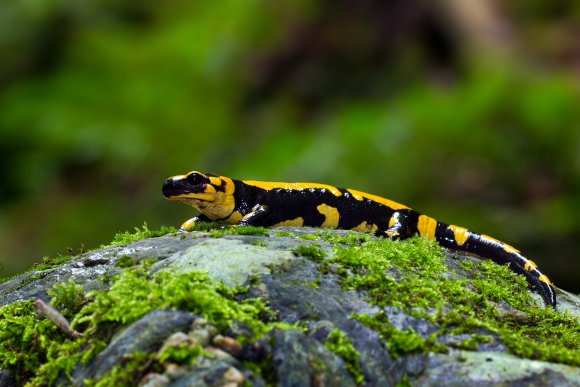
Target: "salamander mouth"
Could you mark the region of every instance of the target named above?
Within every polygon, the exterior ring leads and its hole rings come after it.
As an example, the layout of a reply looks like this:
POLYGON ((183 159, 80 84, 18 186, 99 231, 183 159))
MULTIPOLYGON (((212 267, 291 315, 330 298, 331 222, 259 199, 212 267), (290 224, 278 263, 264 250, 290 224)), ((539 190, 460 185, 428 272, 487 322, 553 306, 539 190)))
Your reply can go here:
POLYGON ((183 201, 194 200, 200 200, 209 201, 213 200, 213 195, 208 189, 209 184, 204 181, 194 185, 189 182, 186 178, 178 176, 166 179, 163 183, 162 188, 162 192, 166 199, 183 201))

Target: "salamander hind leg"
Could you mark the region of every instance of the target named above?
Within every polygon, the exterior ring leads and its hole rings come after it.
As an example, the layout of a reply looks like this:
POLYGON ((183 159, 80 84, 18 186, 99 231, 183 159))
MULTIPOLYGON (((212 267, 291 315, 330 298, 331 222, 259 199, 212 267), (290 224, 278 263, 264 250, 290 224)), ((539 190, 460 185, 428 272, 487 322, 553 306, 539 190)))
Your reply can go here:
POLYGON ((408 238, 413 235, 408 225, 408 221, 404 214, 398 212, 394 212, 389 220, 388 229, 384 230, 379 229, 375 232, 375 236, 386 237, 392 240, 400 240, 408 238))
POLYGON ((536 269, 534 269, 534 272, 528 272, 525 274, 529 283, 532 284, 535 289, 542 297, 545 303, 555 308, 556 306, 556 298, 554 289, 551 282, 546 275, 544 275, 536 269))
POLYGON ((267 206, 261 205, 257 205, 252 208, 251 212, 244 216, 236 225, 241 226, 254 226, 258 227, 265 226, 263 227, 269 226, 268 221, 270 215, 267 206))

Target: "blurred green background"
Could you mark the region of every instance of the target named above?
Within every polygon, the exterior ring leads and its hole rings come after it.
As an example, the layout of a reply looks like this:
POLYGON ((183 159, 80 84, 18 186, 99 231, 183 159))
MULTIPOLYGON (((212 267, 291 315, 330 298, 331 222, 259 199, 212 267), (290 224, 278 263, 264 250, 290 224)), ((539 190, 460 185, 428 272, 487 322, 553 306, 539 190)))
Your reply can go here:
POLYGON ((580 292, 580 1, 524 0, 506 1, 336 0, 304 0, 277 2, 262 0, 136 2, 112 0, 85 2, 58 0, 3 1, 0 12, 0 278, 23 270, 47 255, 76 253, 109 242, 115 233, 147 223, 150 228, 179 224, 194 214, 193 209, 164 200, 159 189, 164 178, 194 169, 245 179, 315 181, 360 189, 396 200, 439 219, 491 235, 523 250, 562 288, 580 292))

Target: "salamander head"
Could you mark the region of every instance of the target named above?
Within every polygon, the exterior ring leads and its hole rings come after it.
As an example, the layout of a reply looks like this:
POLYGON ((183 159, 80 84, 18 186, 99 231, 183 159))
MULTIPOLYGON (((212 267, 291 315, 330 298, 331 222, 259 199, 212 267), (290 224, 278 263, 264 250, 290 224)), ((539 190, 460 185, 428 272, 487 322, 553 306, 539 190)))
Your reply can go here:
POLYGON ((163 195, 170 200, 183 202, 196 208, 211 219, 221 219, 230 215, 233 211, 235 204, 233 193, 235 187, 233 181, 226 177, 219 177, 209 174, 205 174, 197 171, 193 171, 183 175, 179 175, 171 177, 165 180, 162 187, 163 195))

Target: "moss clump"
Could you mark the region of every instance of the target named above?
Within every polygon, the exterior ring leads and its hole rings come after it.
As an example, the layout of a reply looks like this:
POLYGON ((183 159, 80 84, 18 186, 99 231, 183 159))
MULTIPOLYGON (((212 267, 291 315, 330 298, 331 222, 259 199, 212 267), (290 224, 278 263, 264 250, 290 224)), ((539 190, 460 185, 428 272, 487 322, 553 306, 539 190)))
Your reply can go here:
POLYGON ((204 355, 205 353, 202 346, 198 344, 194 343, 181 343, 178 347, 169 346, 160 353, 156 355, 156 359, 160 362, 164 363, 167 362, 179 364, 186 365, 192 364, 198 357, 204 355))
POLYGON ((280 237, 294 237, 295 235, 294 233, 287 231, 277 231, 276 233, 275 231, 275 236, 280 237))
POLYGON ((53 285, 53 290, 48 290, 48 295, 52 297, 51 303, 65 318, 72 318, 81 309, 84 304, 85 298, 85 294, 83 286, 76 284, 71 278, 66 282, 53 285))
POLYGON ((44 257, 42 258, 42 262, 40 263, 35 264, 32 269, 35 270, 46 270, 58 265, 65 263, 71 260, 73 256, 67 255, 63 256, 51 257, 44 257))
POLYGON ((117 260, 114 265, 117 267, 123 268, 135 266, 138 263, 131 256, 125 255, 121 255, 117 260))
POLYGON ((137 351, 128 355, 123 359, 122 363, 117 365, 107 374, 99 380, 84 380, 83 383, 86 386, 102 387, 115 386, 127 386, 136 385, 136 381, 140 380, 151 367, 154 359, 154 354, 137 351))
POLYGON ((315 240, 319 239, 319 236, 314 234, 303 234, 298 236, 300 237, 298 238, 305 240, 315 240))
POLYGON ((242 235, 265 236, 269 236, 269 230, 263 227, 245 226, 226 226, 221 228, 210 231, 209 236, 212 237, 217 238, 221 237, 225 235, 242 235))
POLYGON ((133 233, 127 232, 117 233, 114 237, 111 243, 107 246, 101 246, 101 248, 111 246, 119 246, 135 242, 143 239, 162 236, 171 233, 178 232, 174 227, 161 226, 160 230, 149 230, 147 223, 144 223, 141 229, 135 226, 135 232, 133 233))
POLYGON ((578 319, 566 313, 561 313, 551 308, 541 308, 534 306, 530 295, 527 291, 528 285, 523 276, 516 275, 506 266, 501 266, 488 261, 483 262, 479 265, 466 261, 461 264, 473 277, 471 284, 477 291, 492 302, 498 302, 505 301, 524 313, 501 313, 489 301, 481 312, 494 321, 492 325, 493 330, 499 334, 503 342, 513 354, 523 357, 580 366, 580 323, 578 319))
POLYGON ((353 377, 356 383, 360 385, 364 382, 364 375, 360 363, 360 353, 355 348, 351 340, 340 329, 336 328, 329 333, 325 346, 344 360, 346 369, 353 377))
POLYGON ((195 223, 189 231, 209 232, 209 237, 219 238, 225 235, 244 235, 265 236, 269 236, 269 230, 263 227, 245 226, 236 226, 214 221, 215 222, 201 222, 195 223))
MULTIPOLYGON (((11 370, 19 384, 42 385, 51 384, 59 377, 70 378, 77 364, 88 362, 105 347, 113 332, 137 320, 152 310, 169 308, 188 311, 203 317, 220 330, 241 322, 247 329, 249 337, 240 337, 242 341, 254 340, 275 327, 288 327, 288 325, 269 321, 273 315, 262 300, 249 298, 239 302, 238 297, 245 288, 230 288, 222 284, 211 281, 206 273, 194 272, 179 274, 164 272, 151 274, 141 267, 128 268, 112 279, 112 285, 108 291, 101 290, 84 293, 82 287, 71 281, 55 286, 51 293, 54 305, 72 319, 71 326, 85 335, 82 339, 72 340, 48 319, 39 320, 33 310, 32 301, 18 301, 0 309, 0 367, 11 370)), ((166 354, 153 361, 151 357, 134 354, 96 385, 107 385, 105 381, 115 384, 135 375, 127 371, 128 367, 138 373, 161 362, 185 357, 192 359, 196 356, 192 348, 183 348, 166 354)))
POLYGON ((163 271, 152 275, 139 268, 129 268, 114 279, 111 288, 107 291, 93 291, 86 295, 91 301, 79 312, 73 321, 73 325, 82 326, 89 335, 98 331, 99 326, 110 323, 125 325, 134 321, 153 310, 170 308, 189 311, 204 317, 212 324, 223 329, 236 321, 245 323, 256 333, 266 332, 266 325, 258 317, 267 317, 271 314, 260 299, 247 299, 241 302, 237 301, 237 296, 244 288, 231 288, 219 283, 214 283, 205 272, 191 272, 179 274, 163 271))
POLYGON ((195 223, 191 229, 188 231, 193 231, 206 232, 215 230, 220 229, 226 227, 225 223, 214 221, 210 221, 212 222, 199 222, 195 223))
POLYGON ((433 335, 428 338, 424 338, 411 328, 403 330, 398 329, 390 322, 388 317, 384 311, 379 311, 376 315, 358 314, 352 316, 365 325, 377 332, 386 343, 389 350, 390 355, 394 358, 407 353, 419 351, 426 352, 434 352, 445 353, 449 350, 444 346, 436 341, 437 335, 433 335))
POLYGON ((327 255, 325 251, 318 246, 314 245, 300 245, 292 250, 292 253, 297 256, 303 256, 315 262, 322 262, 327 255))
POLYGON ((350 232, 344 235, 339 235, 332 233, 327 230, 323 230, 316 233, 317 237, 330 243, 348 246, 359 246, 363 243, 373 240, 372 235, 367 233, 358 233, 350 232))
POLYGON ((453 345, 476 346, 478 342, 489 341, 489 336, 480 335, 482 330, 499 335, 502 342, 512 354, 523 357, 580 366, 580 322, 570 315, 560 313, 550 308, 543 309, 535 305, 529 293, 525 278, 514 273, 507 267, 488 261, 478 264, 466 262, 461 265, 473 279, 458 279, 448 274, 442 249, 434 242, 418 237, 402 242, 394 242, 384 239, 371 239, 362 244, 356 242, 356 238, 347 236, 340 239, 321 236, 325 239, 344 244, 336 247, 334 257, 327 262, 340 265, 334 271, 342 277, 345 288, 367 291, 370 302, 381 307, 392 306, 402 309, 411 315, 426 319, 440 328, 431 338, 424 339, 413 331, 397 331, 383 314, 379 313, 373 316, 354 316, 380 333, 394 355, 411 351, 442 351, 441 345, 437 344, 436 339, 445 334, 468 333, 472 338, 453 345), (513 314, 506 314, 498 304, 505 301, 522 312, 516 322, 513 314))

